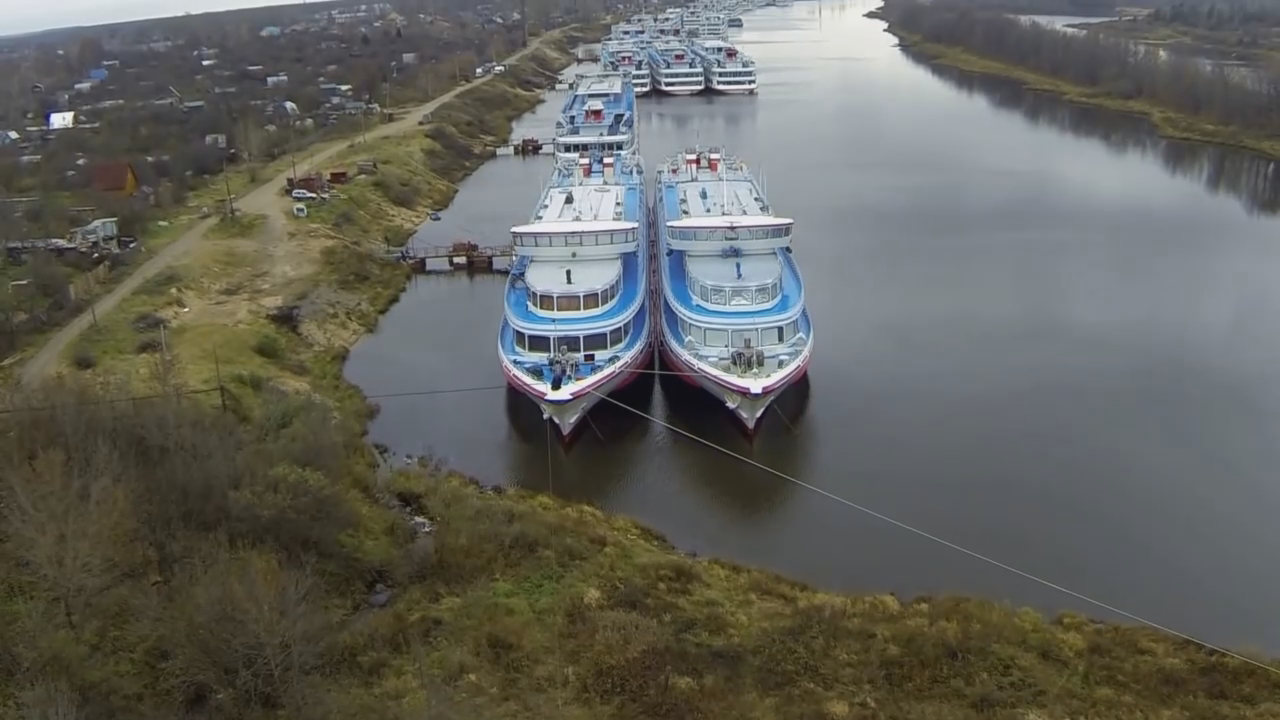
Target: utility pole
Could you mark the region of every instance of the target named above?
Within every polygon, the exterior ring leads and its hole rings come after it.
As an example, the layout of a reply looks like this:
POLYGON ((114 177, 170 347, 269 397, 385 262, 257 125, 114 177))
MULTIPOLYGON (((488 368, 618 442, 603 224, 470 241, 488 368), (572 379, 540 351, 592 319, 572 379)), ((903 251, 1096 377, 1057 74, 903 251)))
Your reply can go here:
POLYGON ((529 40, 528 27, 528 21, 527 0, 521 0, 521 14, 523 37, 522 48, 527 48, 529 40))
POLYGON ((234 216, 234 210, 233 199, 229 182, 229 178, 227 172, 227 160, 224 152, 222 163, 222 169, 224 181, 224 185, 226 194, 226 215, 230 217, 234 216))

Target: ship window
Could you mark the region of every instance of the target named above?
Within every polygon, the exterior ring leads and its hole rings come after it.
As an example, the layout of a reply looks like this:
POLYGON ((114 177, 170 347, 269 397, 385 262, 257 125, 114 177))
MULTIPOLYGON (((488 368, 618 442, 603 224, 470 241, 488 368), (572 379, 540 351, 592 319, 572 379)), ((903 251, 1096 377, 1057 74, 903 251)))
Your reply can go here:
POLYGON ((550 353, 551 349, 551 345, 550 338, 546 336, 527 335, 528 352, 550 353))
POLYGON ((556 311, 579 311, 581 308, 581 300, 580 296, 574 295, 556 296, 556 311))
POLYGON ((712 288, 710 291, 710 303, 714 305, 726 305, 726 293, 724 289, 720 288, 712 288))
POLYGON ((546 311, 555 311, 555 295, 542 294, 538 296, 538 309, 546 311))
POLYGON ((527 301, 529 305, 533 307, 537 307, 538 299, 537 293, 530 289, 527 294, 527 301))
POLYGON ((535 239, 537 247, 551 247, 551 240, 550 236, 537 236, 535 239))
POLYGON ((593 352, 607 349, 610 345, 609 338, 607 333, 600 333, 596 334, 591 334, 583 337, 583 352, 593 352))
POLYGON ((710 302, 709 297, 709 290, 708 286, 704 285, 700 285, 699 288, 700 297, 703 302, 710 302))
POLYGON ((750 306, 752 303, 752 292, 750 289, 740 290, 736 289, 729 292, 729 306, 750 306))
POLYGON ((774 281, 771 286, 771 294, 772 298, 776 298, 780 296, 780 281, 774 281))
POLYGON ((727 347, 729 339, 729 334, 728 330, 709 328, 705 328, 705 345, 713 347, 727 347))
POLYGON ((562 347, 573 353, 581 352, 581 338, 578 336, 560 336, 555 339, 555 347, 558 351, 562 347))
POLYGON ((753 330, 736 330, 732 332, 731 342, 731 346, 737 348, 745 347, 749 341, 752 346, 758 345, 757 331, 753 330))
POLYGON ((583 296, 583 303, 582 301, 583 310, 591 310, 598 309, 601 305, 599 293, 588 293, 583 296))
POLYGON ((685 320, 682 317, 679 321, 679 328, 682 335, 689 335, 689 323, 685 320))
POLYGON ((608 305, 613 299, 612 290, 612 286, 610 286, 601 291, 601 306, 608 305))
POLYGON ((797 333, 797 323, 793 321, 788 323, 784 327, 784 341, 789 341, 795 337, 797 333))
POLYGON ((623 344, 625 337, 625 332, 623 327, 617 327, 610 330, 608 334, 610 347, 615 347, 623 344))
POLYGON ((760 287, 756 288, 754 294, 755 300, 755 304, 767 304, 772 299, 771 292, 772 286, 765 287, 760 287))
POLYGON ((702 327, 689 323, 688 328, 687 336, 694 341, 699 344, 703 343, 704 336, 702 327))
POLYGON ((776 345, 782 343, 783 329, 781 326, 775 326, 760 329, 760 346, 776 345))
POLYGON ((525 350, 527 342, 525 333, 519 331, 515 331, 515 345, 518 349, 525 350))

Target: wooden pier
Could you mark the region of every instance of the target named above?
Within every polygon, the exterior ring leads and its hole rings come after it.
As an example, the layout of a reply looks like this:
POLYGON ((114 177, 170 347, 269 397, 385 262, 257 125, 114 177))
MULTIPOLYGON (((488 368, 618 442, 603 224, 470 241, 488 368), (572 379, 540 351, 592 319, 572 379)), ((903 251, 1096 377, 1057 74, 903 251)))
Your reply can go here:
POLYGON ((532 137, 526 137, 517 141, 492 147, 496 155, 503 156, 535 156, 552 150, 554 141, 550 139, 543 139, 532 137))
POLYGON ((473 273, 509 273, 513 251, 510 246, 481 246, 474 242, 460 241, 448 246, 407 247, 395 254, 396 258, 408 265, 416 273, 447 272, 462 270, 473 273))

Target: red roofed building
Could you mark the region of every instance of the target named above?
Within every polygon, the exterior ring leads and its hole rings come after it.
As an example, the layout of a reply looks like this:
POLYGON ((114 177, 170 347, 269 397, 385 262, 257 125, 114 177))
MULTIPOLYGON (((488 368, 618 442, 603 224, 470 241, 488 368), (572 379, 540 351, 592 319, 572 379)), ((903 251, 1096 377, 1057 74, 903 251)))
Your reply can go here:
POLYGON ((134 196, 139 190, 139 182, 136 174, 131 164, 127 162, 100 165, 94 168, 91 173, 91 187, 96 191, 128 197, 134 196))

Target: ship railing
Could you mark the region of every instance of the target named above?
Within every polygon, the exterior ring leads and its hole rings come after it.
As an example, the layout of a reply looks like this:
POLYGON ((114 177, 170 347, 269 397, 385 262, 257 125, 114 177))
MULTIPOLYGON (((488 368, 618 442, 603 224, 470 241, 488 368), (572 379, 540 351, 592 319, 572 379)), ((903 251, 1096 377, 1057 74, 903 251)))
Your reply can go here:
POLYGON ((760 249, 785 247, 791 244, 795 220, 770 216, 760 216, 749 218, 726 216, 697 218, 668 222, 665 231, 669 248, 683 250, 708 250, 714 245, 724 245, 726 249, 737 247, 760 249))

